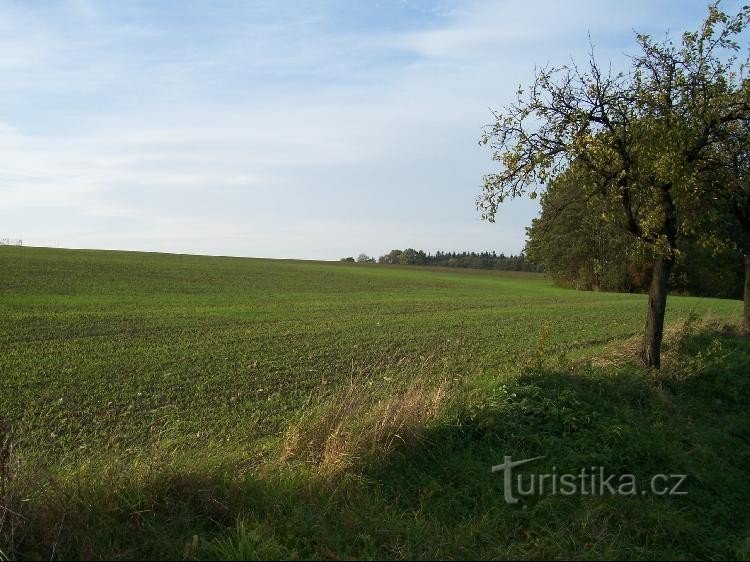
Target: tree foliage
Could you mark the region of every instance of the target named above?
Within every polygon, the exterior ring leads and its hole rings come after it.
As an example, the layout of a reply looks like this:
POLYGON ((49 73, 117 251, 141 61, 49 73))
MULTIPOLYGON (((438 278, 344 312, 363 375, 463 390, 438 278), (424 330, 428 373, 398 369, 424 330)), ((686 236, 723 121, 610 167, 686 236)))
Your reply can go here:
MULTIPOLYGON (((648 290, 651 279, 651 264, 653 257, 649 248, 612 221, 604 218, 612 213, 612 209, 604 207, 599 200, 581 201, 577 196, 579 188, 577 182, 582 180, 569 169, 552 183, 541 197, 541 212, 527 230, 526 254, 530 260, 542 266, 550 278, 560 285, 585 290, 643 292, 648 290)), ((674 293, 706 296, 736 298, 742 295, 743 270, 738 251, 728 244, 708 246, 691 236, 683 235, 678 243, 681 250, 670 278, 670 290, 674 293)), ((725 211, 723 222, 732 222, 732 215, 725 211)))
POLYGON ((714 145, 724 139, 727 128, 747 120, 750 109, 750 92, 735 54, 739 49, 737 39, 750 21, 750 7, 745 7, 732 17, 713 4, 698 31, 684 33, 679 44, 667 38, 659 42, 644 34, 637 34, 638 54, 632 56, 629 71, 616 73, 596 62, 592 49, 586 68, 574 64, 539 69, 528 91, 519 86, 516 101, 494 114, 494 123, 486 128, 480 142, 489 145, 501 169, 485 176, 483 192, 476 203, 484 219, 494 221, 499 206, 505 199, 527 195, 536 198, 539 187, 549 185, 575 164, 588 179, 580 183, 579 202, 595 199, 605 208, 617 207, 619 211, 613 220, 650 249, 653 255, 653 272, 642 355, 645 365, 658 367, 669 277, 679 251, 680 233, 689 232, 696 221, 695 194, 700 191, 700 173, 711 156, 714 145))

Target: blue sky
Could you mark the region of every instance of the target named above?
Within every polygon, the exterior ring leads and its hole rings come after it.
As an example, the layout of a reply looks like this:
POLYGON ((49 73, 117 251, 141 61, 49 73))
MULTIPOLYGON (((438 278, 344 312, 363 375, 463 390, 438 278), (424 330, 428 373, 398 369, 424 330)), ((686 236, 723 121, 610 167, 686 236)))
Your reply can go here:
MULTIPOLYGON (((590 33, 598 58, 619 67, 634 47, 633 30, 660 34, 694 28, 702 20, 708 3, 698 1, 560 2, 530 0, 483 2, 373 1, 266 2, 222 1, 0 1, 0 237, 22 237, 27 245, 143 250, 247 256, 334 259, 363 252, 373 255, 408 246, 428 250, 492 250, 517 253, 522 249, 526 227, 539 210, 533 201, 507 203, 494 225, 480 221, 475 205, 484 174, 494 169, 488 150, 476 142, 492 108, 510 102, 519 83, 529 83, 535 66, 584 59, 590 33)), ((724 9, 735 12, 740 2, 723 2, 724 9)))

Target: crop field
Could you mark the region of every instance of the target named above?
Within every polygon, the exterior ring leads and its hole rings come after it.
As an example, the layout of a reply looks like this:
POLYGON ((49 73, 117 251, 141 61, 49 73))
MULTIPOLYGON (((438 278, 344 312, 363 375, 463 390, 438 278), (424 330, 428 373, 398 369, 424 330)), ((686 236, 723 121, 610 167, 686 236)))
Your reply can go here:
POLYGON ((537 274, 123 252, 6 247, 0 249, 0 422, 13 449, 17 507, 0 518, 0 557, 168 558, 341 557, 433 558, 570 556, 575 557, 726 557, 748 555, 748 486, 743 477, 750 456, 746 378, 750 355, 746 340, 727 332, 688 331, 697 317, 730 324, 742 314, 740 301, 670 296, 666 321, 691 337, 672 344, 673 351, 693 350, 673 360, 672 378, 657 381, 628 362, 608 367, 595 362, 643 330, 645 295, 580 292, 558 288, 537 274), (502 479, 488 470, 509 453, 555 457, 558 463, 608 462, 616 469, 694 471, 688 499, 536 498, 523 508, 502 503, 502 479), (323 472, 319 454, 309 452, 312 432, 333 405, 348 405, 351 417, 364 420, 396 394, 418 412, 399 425, 380 456, 371 448, 350 454, 344 470, 323 472), (430 396, 429 404, 413 399, 415 384, 430 396))

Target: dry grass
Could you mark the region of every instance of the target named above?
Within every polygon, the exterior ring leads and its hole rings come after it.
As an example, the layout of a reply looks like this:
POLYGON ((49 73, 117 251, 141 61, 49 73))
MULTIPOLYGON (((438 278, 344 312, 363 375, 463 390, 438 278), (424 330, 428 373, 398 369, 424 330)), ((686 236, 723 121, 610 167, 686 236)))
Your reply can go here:
POLYGON ((15 534, 23 518, 18 507, 20 500, 18 488, 15 483, 18 472, 18 459, 14 452, 11 427, 0 422, 0 560, 10 560, 13 556, 12 546, 15 542, 15 534))
MULTIPOLYGON (((665 327, 662 348, 662 369, 668 372, 681 356, 682 348, 689 338, 701 332, 710 332, 727 334, 736 332, 738 327, 709 313, 703 316, 691 315, 665 327)), ((639 358, 643 336, 639 334, 623 340, 616 340, 607 345, 601 353, 589 360, 591 365, 597 367, 616 367, 639 358)))
POLYGON ((359 459, 386 456, 398 446, 412 446, 420 440, 426 427, 436 417, 446 400, 455 381, 446 379, 437 380, 418 372, 412 374, 408 382, 399 382, 390 377, 385 377, 383 387, 375 388, 371 381, 356 382, 353 378, 345 388, 331 399, 306 410, 299 421, 291 426, 284 439, 280 457, 281 461, 300 460, 315 466, 321 474, 332 476, 351 466, 359 459))

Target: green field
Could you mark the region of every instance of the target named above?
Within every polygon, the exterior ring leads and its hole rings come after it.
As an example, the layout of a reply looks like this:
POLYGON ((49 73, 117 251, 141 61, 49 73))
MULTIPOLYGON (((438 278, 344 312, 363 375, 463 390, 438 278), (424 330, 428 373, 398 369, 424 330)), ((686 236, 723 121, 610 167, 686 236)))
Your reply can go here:
MULTIPOLYGON (((687 326, 665 346, 674 356, 660 375, 643 372, 627 358, 604 367, 598 361, 643 329, 646 296, 582 292, 557 288, 539 275, 389 266, 102 251, 1 247, 0 252, 0 418, 13 445, 13 510, 0 518, 0 558, 247 557, 400 558, 541 557, 748 557, 749 484, 744 480, 750 456, 747 373, 750 362, 748 342, 730 331, 687 326), (533 467, 607 465, 617 470, 647 474, 660 470, 689 473, 690 496, 677 498, 533 498, 516 507, 502 500, 502 478, 488 471, 506 455, 548 457, 533 467), (424 393, 442 384, 447 397, 415 418, 414 441, 398 434, 379 455, 371 443, 349 452, 345 468, 331 475, 307 445, 287 459, 282 452, 292 429, 323 431, 314 422, 338 403, 351 407, 351 436, 367 433, 360 426, 389 397, 402 395, 418 380, 424 393)), ((687 318, 710 316, 716 325, 733 322, 741 316, 741 301, 671 296, 666 321, 674 327, 687 318)))

